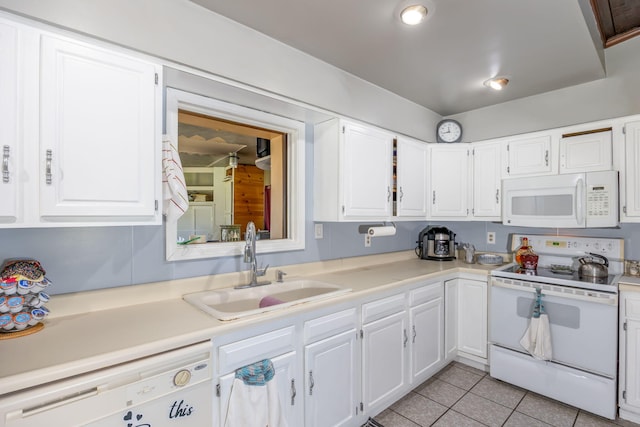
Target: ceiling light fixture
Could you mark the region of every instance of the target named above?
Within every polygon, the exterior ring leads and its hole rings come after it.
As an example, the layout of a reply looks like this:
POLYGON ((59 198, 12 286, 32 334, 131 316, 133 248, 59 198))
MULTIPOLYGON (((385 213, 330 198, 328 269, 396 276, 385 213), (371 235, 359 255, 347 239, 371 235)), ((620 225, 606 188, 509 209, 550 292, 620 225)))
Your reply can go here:
POLYGON ((427 8, 422 5, 413 5, 409 6, 402 10, 401 15, 401 19, 405 24, 410 25, 416 25, 422 22, 426 18, 427 14, 427 8))
POLYGON ((505 87, 506 87, 510 80, 504 77, 494 77, 496 78, 489 79, 484 82, 484 85, 495 90, 501 90, 505 87))
POLYGON ((237 168, 239 156, 235 153, 229 153, 229 167, 233 168, 237 168))

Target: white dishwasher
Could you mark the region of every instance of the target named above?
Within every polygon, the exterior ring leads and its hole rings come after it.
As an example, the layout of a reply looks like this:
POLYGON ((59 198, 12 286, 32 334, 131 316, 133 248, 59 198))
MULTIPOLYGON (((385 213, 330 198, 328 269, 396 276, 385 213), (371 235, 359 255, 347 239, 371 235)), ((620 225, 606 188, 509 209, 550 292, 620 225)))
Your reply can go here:
POLYGON ((140 359, 13 393, 0 398, 0 427, 34 427, 38 426, 61 427, 84 426, 135 427, 197 427, 212 426, 212 342, 204 342, 140 359))

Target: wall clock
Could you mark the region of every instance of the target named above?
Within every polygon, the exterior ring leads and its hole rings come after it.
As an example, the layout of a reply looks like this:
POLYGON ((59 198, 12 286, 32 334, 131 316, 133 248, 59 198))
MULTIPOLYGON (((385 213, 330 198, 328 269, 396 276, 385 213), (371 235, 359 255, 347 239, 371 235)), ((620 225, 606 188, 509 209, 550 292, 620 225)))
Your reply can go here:
POLYGON ((460 123, 454 120, 450 119, 444 119, 437 124, 436 133, 436 139, 438 143, 454 143, 461 142, 462 138, 462 127, 460 123))

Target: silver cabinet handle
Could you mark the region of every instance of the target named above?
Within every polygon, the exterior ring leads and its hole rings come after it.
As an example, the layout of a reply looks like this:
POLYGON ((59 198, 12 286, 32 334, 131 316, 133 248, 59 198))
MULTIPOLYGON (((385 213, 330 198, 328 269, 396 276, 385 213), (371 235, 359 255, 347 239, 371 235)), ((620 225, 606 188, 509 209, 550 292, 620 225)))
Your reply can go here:
POLYGON ((309 383, 310 381, 309 395, 312 395, 314 386, 313 372, 311 371, 309 371, 309 383))
POLYGON ((413 335, 412 339, 412 343, 415 343, 417 333, 416 332, 416 328, 414 324, 412 327, 413 335))
POLYGON ((406 329, 403 330, 404 336, 404 341, 403 346, 406 348, 408 342, 408 338, 407 331, 406 329))
POLYGON ((501 190, 497 189, 496 192, 496 204, 499 204, 499 191, 501 190))
POLYGON ((292 379, 291 382, 291 406, 294 406, 295 404, 295 399, 297 392, 296 393, 295 383, 295 379, 292 379))
POLYGON ((403 198, 403 194, 402 187, 400 187, 399 190, 400 195, 399 196, 399 201, 401 202, 403 198))
POLYGON ((545 166, 548 166, 549 164, 549 150, 545 150, 545 166))
POLYGON ((10 148, 8 145, 4 145, 3 150, 3 181, 4 183, 8 183, 10 178, 9 171, 9 164, 10 148))
POLYGON ((46 184, 51 186, 52 182, 52 150, 47 148, 46 153, 46 184))
POLYGON ((436 199, 436 192, 437 191, 433 190, 432 203, 433 204, 435 205, 436 199))
POLYGON ((387 202, 389 202, 391 198, 391 191, 389 185, 387 188, 387 202))

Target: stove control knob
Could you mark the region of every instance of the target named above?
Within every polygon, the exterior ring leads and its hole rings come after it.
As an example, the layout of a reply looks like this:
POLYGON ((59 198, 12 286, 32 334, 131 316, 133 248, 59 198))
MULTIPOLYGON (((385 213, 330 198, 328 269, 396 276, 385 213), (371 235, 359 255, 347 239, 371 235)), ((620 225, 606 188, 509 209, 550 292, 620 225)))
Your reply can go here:
POLYGON ((191 374, 189 370, 184 369, 177 372, 174 377, 173 380, 174 385, 180 387, 184 386, 188 384, 191 378, 191 374))
POLYGON ((600 248, 600 244, 599 242, 595 242, 594 247, 597 250, 601 249, 600 248))

